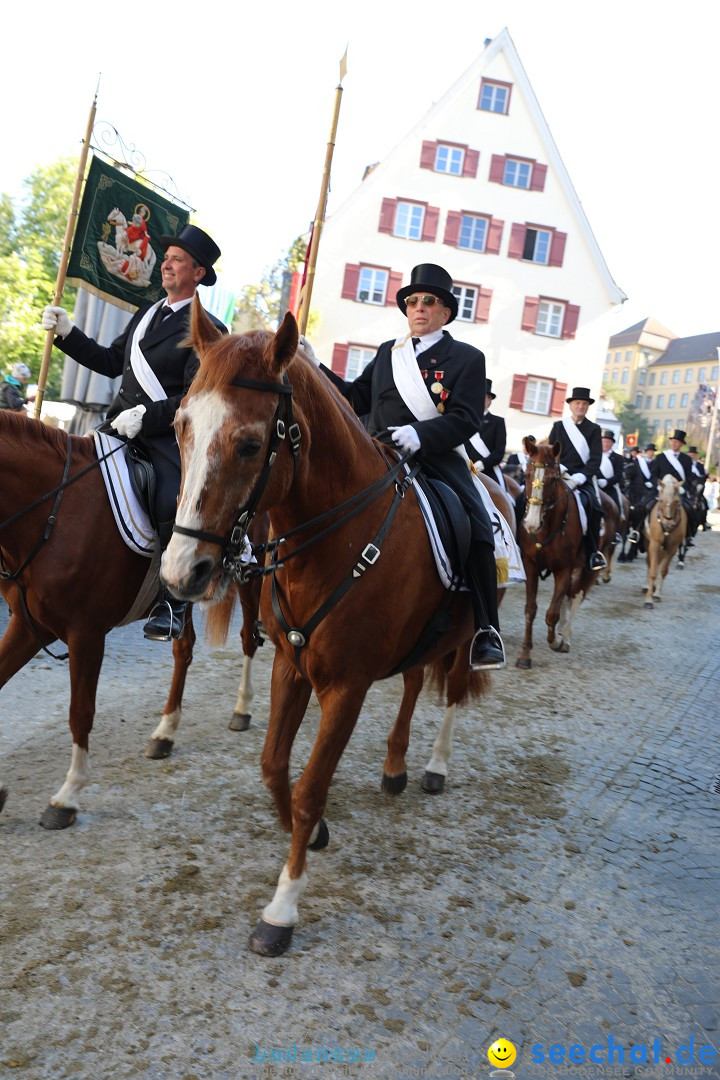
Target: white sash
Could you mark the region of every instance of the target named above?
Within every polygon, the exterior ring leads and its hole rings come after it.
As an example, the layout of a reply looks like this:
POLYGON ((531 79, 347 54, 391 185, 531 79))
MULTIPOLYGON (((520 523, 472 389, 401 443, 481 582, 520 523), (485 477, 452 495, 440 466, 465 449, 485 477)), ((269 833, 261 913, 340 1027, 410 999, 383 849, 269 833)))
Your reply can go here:
POLYGON ((149 365, 139 345, 140 340, 144 337, 148 327, 158 308, 164 304, 164 298, 147 310, 135 329, 133 336, 130 355, 130 362, 137 381, 152 401, 160 401, 167 399, 167 394, 149 365))
MULTIPOLYGON (((392 373, 397 390, 411 412, 420 420, 435 419, 438 414, 421 375, 410 334, 404 338, 397 339, 391 351, 392 373)), ((481 497, 494 531, 496 560, 500 559, 507 560, 510 582, 525 580, 520 552, 511 529, 503 516, 497 512, 490 495, 480 479, 470 470, 470 458, 461 444, 453 449, 465 460, 471 474, 475 487, 481 497)))
POLYGON ((490 451, 486 444, 478 432, 471 437, 470 442, 478 451, 480 455, 486 457, 490 455, 490 451))
POLYGON ((687 479, 682 465, 674 455, 669 456, 666 452, 663 455, 668 463, 675 471, 684 483, 687 479))
POLYGON ((650 468, 647 459, 643 458, 637 458, 641 471, 647 480, 650 480, 651 478, 650 468))
POLYGON ((590 447, 585 437, 571 418, 565 418, 562 422, 567 434, 581 458, 584 464, 587 464, 590 456, 590 447))
POLYGON ((605 478, 610 479, 614 476, 614 469, 609 454, 603 453, 601 461, 600 470, 602 474, 605 478))

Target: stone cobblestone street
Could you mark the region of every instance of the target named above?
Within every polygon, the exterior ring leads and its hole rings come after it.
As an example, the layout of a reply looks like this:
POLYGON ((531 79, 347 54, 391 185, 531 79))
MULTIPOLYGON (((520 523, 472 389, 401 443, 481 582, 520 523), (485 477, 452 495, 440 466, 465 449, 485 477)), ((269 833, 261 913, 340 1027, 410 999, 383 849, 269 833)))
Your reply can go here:
MULTIPOLYGON (((76 826, 48 834, 36 822, 68 766, 67 670, 39 656, 2 691, 1 774, 11 793, 0 820, 2 935, 0 942, 0 1076, 25 1080, 145 1077, 160 1080, 234 1080, 247 1077, 360 1077, 393 1080, 490 1077, 487 1047, 500 1036, 514 1043, 518 1058, 494 1078, 720 1077, 719 870, 720 528, 700 534, 683 571, 671 568, 660 606, 643 609, 644 560, 615 567, 611 584, 597 586, 581 609, 568 656, 547 649, 542 626, 550 585, 542 585, 531 671, 513 667, 522 640, 524 588, 511 589, 500 612, 510 663, 478 710, 461 712, 445 794, 427 797, 418 786, 439 719, 439 708, 424 695, 413 725, 408 791, 394 801, 379 792, 384 744, 400 695, 400 679, 373 686, 334 781, 327 809, 331 846, 310 858, 310 878, 292 948, 285 958, 265 961, 246 950, 247 935, 272 893, 288 847, 258 773, 269 691, 270 646, 259 652, 253 725, 244 735, 227 731, 240 671, 235 640, 214 651, 198 642, 175 753, 163 763, 141 756, 160 711, 169 675, 169 652, 144 644, 138 623, 109 635, 92 746, 93 783, 85 790, 76 826)), ((314 698, 293 759, 297 776, 318 723, 314 698)))

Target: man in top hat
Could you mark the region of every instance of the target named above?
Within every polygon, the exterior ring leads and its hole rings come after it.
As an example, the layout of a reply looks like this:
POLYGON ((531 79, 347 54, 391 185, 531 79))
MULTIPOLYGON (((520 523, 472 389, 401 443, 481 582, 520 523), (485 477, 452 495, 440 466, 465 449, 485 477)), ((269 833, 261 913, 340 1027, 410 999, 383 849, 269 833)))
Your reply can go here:
POLYGON ((501 467, 506 447, 506 427, 504 419, 490 412, 491 405, 497 396, 492 391, 492 379, 486 379, 485 409, 479 430, 472 437, 466 445, 467 452, 477 469, 484 472, 497 481, 505 491, 506 488, 503 471, 501 467))
POLYGON ((627 497, 630 503, 630 515, 628 535, 629 542, 634 545, 642 541, 640 529, 650 504, 654 500, 657 490, 657 479, 652 470, 651 461, 655 452, 655 447, 652 443, 647 446, 645 456, 641 453, 639 448, 632 448, 631 453, 632 460, 625 467, 625 476, 627 497))
POLYGON ((654 458, 652 467, 656 478, 659 483, 668 474, 682 482, 682 500, 686 510, 688 522, 686 537, 686 546, 695 546, 692 537, 694 533, 694 516, 691 504, 691 486, 692 460, 688 454, 681 451, 686 439, 686 432, 677 428, 669 439, 669 448, 664 450, 654 458))
POLYGON ((554 422, 549 437, 550 445, 560 441, 561 447, 560 463, 567 471, 566 482, 570 487, 583 492, 588 521, 588 527, 585 540, 588 559, 588 567, 592 572, 606 568, 606 560, 599 550, 601 525, 603 516, 597 483, 602 457, 601 427, 587 418, 588 407, 595 402, 587 387, 575 387, 566 401, 570 408, 570 417, 554 422))
POLYGON ((692 459, 691 484, 694 494, 694 504, 699 508, 697 514, 698 520, 696 529, 702 526, 704 532, 710 528, 707 523, 708 504, 704 494, 704 490, 708 475, 703 463, 699 458, 696 446, 689 446, 688 455, 692 459))
MULTIPOLYGON (((194 351, 182 343, 189 333, 190 306, 199 284, 210 286, 217 280, 213 267, 221 251, 205 231, 186 224, 178 236, 163 236, 158 240, 166 249, 161 267, 162 283, 167 298, 139 308, 121 335, 105 348, 74 325, 63 307, 49 306, 43 310, 41 328, 56 331, 55 345, 83 366, 112 379, 122 375, 121 386, 98 430, 139 443, 153 464, 156 478, 155 511, 160 549, 164 550, 171 537, 180 482, 180 460, 173 424, 175 413, 200 364, 194 351)), ((182 635, 186 604, 178 602, 163 590, 143 630, 147 638, 166 641, 182 635)), ((211 314, 212 321, 225 334, 228 329, 211 314)))
MULTIPOLYGON (((405 453, 416 453, 425 473, 444 481, 458 493, 469 515, 472 528, 471 550, 464 571, 473 602, 476 631, 470 649, 470 666, 475 670, 505 667, 504 647, 498 631, 497 583, 492 526, 479 493, 475 489, 467 459, 455 451, 479 430, 486 403, 485 360, 482 351, 456 340, 443 328, 457 317, 458 305, 449 273, 436 264, 420 264, 412 270, 410 283, 397 291, 396 302, 408 320, 409 332, 396 340, 384 342, 358 378, 347 382, 323 365, 319 365, 353 407, 374 436, 388 436, 405 453)), ((300 339, 306 354, 320 364, 306 339, 300 339)))
MULTIPOLYGON (((601 433, 602 454, 598 479, 598 486, 602 489, 614 500, 618 507, 620 521, 624 520, 624 514, 622 498, 623 472, 625 462, 622 456, 614 450, 615 436, 611 429, 604 429, 601 433)), ((622 543, 622 537, 616 533, 616 543, 622 543)))

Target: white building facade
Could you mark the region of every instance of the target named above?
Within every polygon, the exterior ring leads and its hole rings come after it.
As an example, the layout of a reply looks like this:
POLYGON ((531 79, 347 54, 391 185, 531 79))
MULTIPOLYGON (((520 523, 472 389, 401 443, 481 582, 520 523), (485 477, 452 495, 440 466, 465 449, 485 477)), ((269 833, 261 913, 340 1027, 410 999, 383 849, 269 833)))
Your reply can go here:
POLYGON ((608 337, 608 315, 626 298, 609 273, 507 30, 487 44, 478 60, 379 165, 370 170, 357 190, 325 223, 311 302, 320 319, 312 341, 318 356, 347 378, 356 377, 383 341, 404 335, 408 326, 394 298, 417 264, 438 263, 452 275, 460 311, 449 332, 482 350, 496 397, 492 411, 506 418, 508 452, 518 449, 525 434, 545 439, 555 418, 563 415, 569 388, 587 385, 598 398, 608 337))

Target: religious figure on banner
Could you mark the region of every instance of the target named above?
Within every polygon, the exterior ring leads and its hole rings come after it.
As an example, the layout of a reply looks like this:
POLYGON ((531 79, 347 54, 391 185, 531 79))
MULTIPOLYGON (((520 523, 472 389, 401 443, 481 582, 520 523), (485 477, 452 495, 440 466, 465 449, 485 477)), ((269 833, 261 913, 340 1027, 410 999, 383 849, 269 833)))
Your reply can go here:
POLYGON ((151 212, 145 203, 137 204, 129 222, 121 210, 117 207, 112 208, 107 217, 107 225, 103 227, 103 239, 97 242, 99 254, 105 268, 114 276, 122 278, 135 287, 144 288, 150 285, 153 270, 157 257, 151 245, 147 224, 151 212), (111 232, 114 225, 114 245, 109 243, 111 232))

